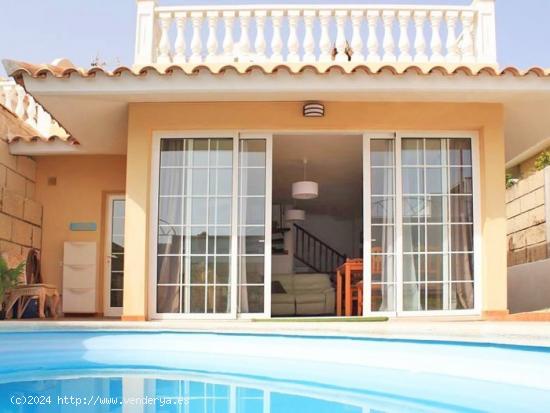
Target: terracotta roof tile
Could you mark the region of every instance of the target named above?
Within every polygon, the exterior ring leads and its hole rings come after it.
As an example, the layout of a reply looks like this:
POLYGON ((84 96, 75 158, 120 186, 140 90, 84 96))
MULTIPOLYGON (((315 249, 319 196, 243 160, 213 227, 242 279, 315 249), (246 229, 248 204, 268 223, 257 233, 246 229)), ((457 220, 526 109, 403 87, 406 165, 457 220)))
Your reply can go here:
POLYGON ((419 75, 427 75, 438 74, 448 76, 460 74, 471 76, 477 76, 486 75, 498 77, 506 75, 511 75, 515 77, 524 77, 532 75, 539 77, 550 77, 550 69, 535 67, 524 70, 514 67, 508 67, 500 69, 490 66, 470 65, 435 65, 431 64, 411 65, 397 63, 392 65, 376 64, 367 64, 351 62, 335 62, 311 64, 299 63, 276 64, 268 62, 264 63, 252 63, 238 62, 226 64, 207 63, 195 64, 189 63, 178 65, 152 65, 137 67, 120 66, 111 71, 98 67, 94 67, 87 69, 73 66, 66 60, 64 65, 34 64, 9 60, 4 60, 4 64, 10 75, 16 78, 21 78, 24 74, 36 78, 45 78, 51 76, 57 78, 69 78, 73 76, 78 76, 86 78, 100 74, 110 77, 119 77, 125 72, 135 76, 145 76, 152 72, 161 75, 172 75, 178 72, 188 75, 196 75, 203 71, 213 74, 222 74, 232 72, 244 75, 254 72, 260 72, 268 75, 284 71, 294 74, 310 71, 320 74, 326 74, 335 71, 347 74, 361 72, 370 75, 385 73, 400 75, 415 73, 419 75))

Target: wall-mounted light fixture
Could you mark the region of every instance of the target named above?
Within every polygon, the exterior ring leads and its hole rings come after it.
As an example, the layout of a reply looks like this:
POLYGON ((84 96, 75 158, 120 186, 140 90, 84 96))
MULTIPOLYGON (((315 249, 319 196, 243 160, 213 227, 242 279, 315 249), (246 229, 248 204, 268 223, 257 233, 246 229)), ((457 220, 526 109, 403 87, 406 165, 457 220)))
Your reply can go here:
POLYGON ((324 117, 324 106, 322 103, 316 102, 308 102, 304 104, 303 109, 303 116, 306 117, 324 117))

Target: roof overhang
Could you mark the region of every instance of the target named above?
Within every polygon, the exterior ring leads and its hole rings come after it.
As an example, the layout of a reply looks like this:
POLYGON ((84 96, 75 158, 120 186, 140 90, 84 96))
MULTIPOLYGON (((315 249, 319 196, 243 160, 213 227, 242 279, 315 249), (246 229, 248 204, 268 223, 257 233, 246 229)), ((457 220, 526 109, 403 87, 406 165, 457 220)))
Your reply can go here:
POLYGON ((257 66, 212 68, 201 66, 191 68, 169 67, 162 69, 148 67, 135 70, 121 68, 109 73, 99 68, 86 71, 71 69, 62 72, 17 70, 14 74, 22 84, 68 128, 81 144, 77 150, 81 153, 126 153, 127 104, 133 102, 265 101, 314 100, 337 101, 406 101, 437 102, 473 102, 502 103, 505 109, 506 160, 512 160, 550 136, 550 73, 539 68, 523 72, 511 68, 498 72, 493 68, 472 68, 456 67, 452 69, 438 67, 425 70, 415 67, 402 68, 388 67, 373 68, 342 64, 321 70, 317 67, 305 66, 295 68, 284 66, 267 69, 257 66))

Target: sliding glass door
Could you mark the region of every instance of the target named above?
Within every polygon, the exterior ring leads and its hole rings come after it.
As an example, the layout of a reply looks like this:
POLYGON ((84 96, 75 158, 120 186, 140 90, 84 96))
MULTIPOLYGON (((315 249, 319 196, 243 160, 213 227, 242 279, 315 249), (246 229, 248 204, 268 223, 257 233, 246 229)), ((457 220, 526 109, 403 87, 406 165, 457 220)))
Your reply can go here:
POLYGON ((269 250, 265 248, 267 228, 267 199, 266 195, 268 138, 250 139, 243 137, 163 137, 158 141, 157 191, 156 246, 156 278, 154 288, 155 293, 152 311, 157 318, 199 317, 222 318, 236 317, 237 313, 264 313, 265 286, 264 275, 269 250))
POLYGON ((414 314, 462 311, 473 311, 476 307, 476 263, 474 237, 476 220, 475 215, 474 147, 472 138, 468 136, 445 136, 429 134, 371 134, 365 136, 365 184, 367 188, 365 215, 365 239, 371 242, 365 242, 365 312, 414 314))

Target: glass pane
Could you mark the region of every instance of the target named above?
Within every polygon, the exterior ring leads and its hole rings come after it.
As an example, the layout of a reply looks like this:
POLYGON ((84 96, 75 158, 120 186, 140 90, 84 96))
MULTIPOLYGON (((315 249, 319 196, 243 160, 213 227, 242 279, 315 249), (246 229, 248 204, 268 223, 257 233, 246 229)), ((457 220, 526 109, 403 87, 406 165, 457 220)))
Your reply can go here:
POLYGON ((423 139, 412 139, 403 139, 401 147, 402 151, 402 165, 420 165, 424 164, 423 149, 423 139))
POLYGON ((264 256, 259 257, 243 256, 239 258, 239 284, 262 284, 264 281, 264 256))
POLYGON ((182 276, 181 261, 181 257, 173 256, 159 256, 157 260, 157 284, 176 284, 181 282, 182 276))
POLYGON ((444 308, 443 303, 443 291, 446 285, 441 283, 427 283, 427 310, 441 310, 444 308))
POLYGON ((375 284, 371 286, 371 311, 395 311, 395 288, 393 285, 379 284, 375 284))
POLYGON ((452 251, 460 252, 473 251, 473 225, 451 225, 451 245, 452 251))
POLYGON ((159 203, 159 225, 165 225, 182 224, 183 206, 183 198, 175 197, 170 197, 168 198, 160 198, 159 203))
POLYGON ((161 226, 158 230, 159 232, 158 237, 157 254, 182 254, 183 240, 183 232, 184 228, 177 226, 161 226))
POLYGON ((394 219, 394 207, 393 198, 385 197, 376 197, 372 196, 371 199, 371 224, 386 224, 393 223, 394 219))
POLYGON ((454 167, 450 169, 450 193, 455 194, 472 194, 472 169, 468 167, 469 168, 460 168, 454 167))
POLYGON ((188 287, 190 292, 190 313, 204 313, 206 309, 205 304, 205 286, 191 286, 193 287, 188 287))
POLYGON ((424 196, 408 196, 403 198, 403 223, 423 223, 425 219, 426 214, 428 205, 424 196))
POLYGON ((231 229, 228 225, 227 227, 215 227, 216 235, 216 243, 215 254, 229 254, 230 252, 231 229))
POLYGON ((428 223, 442 223, 446 222, 446 217, 444 211, 446 207, 445 203, 447 198, 443 196, 437 196, 431 195, 426 197, 426 217, 428 223))
POLYGON ((261 227, 241 227, 239 230, 239 252, 242 254, 263 254, 265 245, 265 229, 262 225, 261 227))
MULTIPOLYGON (((211 223, 215 223, 219 225, 231 225, 231 198, 216 198, 216 211, 217 215, 216 219, 211 221, 211 223)), ((211 202, 212 204, 212 199, 211 202)))
POLYGON ((371 139, 370 142, 371 162, 371 166, 393 166, 394 162, 393 150, 394 150, 394 140, 378 139, 371 139))
POLYGON ((180 286, 157 286, 157 313, 180 313, 180 286))
POLYGON ((117 290, 122 290, 123 288, 123 273, 121 272, 112 272, 111 275, 111 288, 117 290))
POLYGON ((426 153, 426 157, 425 161, 427 165, 441 165, 443 160, 443 153, 441 149, 442 143, 445 140, 439 139, 426 139, 425 141, 426 153))
POLYGON ((208 169, 204 168, 196 168, 194 169, 190 169, 189 172, 191 176, 192 181, 191 192, 194 195, 206 195, 208 186, 208 169))
POLYGON ((230 313, 230 291, 229 287, 221 286, 223 287, 215 287, 215 313, 230 313))
POLYGON ((403 281, 408 282, 419 282, 425 280, 425 255, 416 255, 407 254, 403 256, 403 281))
POLYGON ((113 307, 122 307, 123 305, 123 291, 111 291, 110 296, 110 306, 113 307))
POLYGON ((201 139, 197 138, 191 140, 192 144, 192 166, 196 167, 199 166, 208 166, 208 153, 209 139, 201 139))
POLYGON ((443 240, 444 240, 444 231, 445 227, 442 225, 429 225, 426 230, 427 238, 427 252, 442 252, 446 250, 443 240))
POLYGON ((263 196, 265 193, 265 169, 261 168, 244 168, 240 170, 241 180, 241 186, 243 194, 250 195, 259 195, 263 196))
POLYGON ((125 200, 114 200, 113 203, 113 217, 118 218, 124 218, 125 216, 125 200))
POLYGON ((394 192, 394 184, 393 169, 385 168, 376 168, 371 170, 371 195, 392 195, 394 192))
POLYGON ((191 231, 191 254, 206 254, 206 249, 207 231, 205 227, 192 227, 190 231, 191 231))
POLYGON ((403 225, 403 252, 423 252, 425 249, 425 227, 421 225, 403 225))
POLYGON ((207 220, 207 211, 206 207, 207 203, 207 198, 191 198, 191 224, 206 224, 207 220))
POLYGON ((113 217, 112 220, 112 234, 115 235, 124 236, 124 217, 118 218, 113 217))
POLYGON ((114 271, 123 271, 124 263, 124 254, 111 254, 111 270, 114 271))
POLYGON ((402 168, 402 176, 403 194, 424 194, 424 168, 402 168))
POLYGON ((265 163, 266 141, 263 139, 254 140, 244 139, 240 141, 241 149, 241 167, 264 167, 265 163))
POLYGON ((242 224, 251 225, 263 225, 265 220, 265 197, 258 197, 256 198, 240 198, 241 208, 241 219, 242 224), (243 217, 245 222, 242 222, 243 217))
POLYGON ((242 313, 264 313, 264 286, 248 286, 244 285, 239 287, 240 300, 239 301, 239 311, 242 313))
POLYGON ((371 228, 371 248, 372 253, 392 253, 394 250, 394 226, 377 226, 373 225, 371 228))
POLYGON ((451 283, 451 309, 461 310, 462 309, 474 309, 474 282, 468 282, 466 283, 451 283))
POLYGON ((115 253, 124 253, 124 238, 123 234, 122 236, 118 235, 120 236, 112 236, 111 252, 115 253))
POLYGON ((403 309, 406 311, 420 311, 425 309, 425 291, 424 284, 403 284, 403 309))
POLYGON ((445 191, 443 185, 443 169, 439 168, 427 168, 425 172, 426 174, 426 194, 439 194, 447 192, 445 191))
POLYGON ((182 195, 183 191, 183 168, 162 168, 160 171, 160 176, 159 195, 182 195))
POLYGON ((390 283, 394 282, 394 257, 390 255, 374 255, 374 253, 371 257, 371 283, 379 283, 381 282, 386 283, 390 283))
POLYGON ((457 223, 464 222, 473 223, 473 201, 471 196, 450 196, 451 214, 451 222, 457 223))
POLYGON ((215 277, 216 284, 229 284, 230 280, 230 257, 216 257, 216 279, 215 277))
POLYGON ((450 165, 472 165, 471 144, 470 139, 449 139, 449 161, 450 165))
POLYGON ((210 166, 232 166, 232 139, 211 139, 210 166))
POLYGON ((160 166, 183 166, 184 154, 184 139, 161 139, 161 155, 160 166))
POLYGON ((190 284, 206 284, 206 257, 190 257, 190 284))
POLYGON ((232 192, 232 182, 233 178, 232 173, 232 169, 228 168, 222 168, 215 170, 211 170, 210 195, 226 196, 230 196, 232 192))
POLYGON ((472 252, 467 254, 451 254, 451 271, 452 281, 473 281, 473 270, 474 272, 473 263, 474 265, 473 258, 474 258, 472 252))
POLYGON ((437 254, 427 254, 427 277, 428 281, 443 281, 449 279, 448 275, 445 277, 444 270, 444 261, 447 260, 447 255, 437 254))

